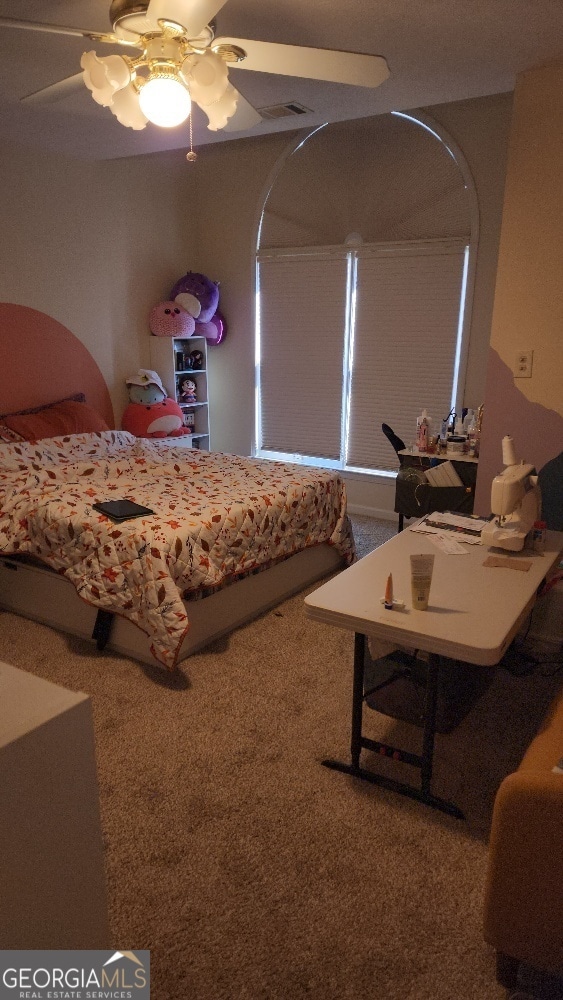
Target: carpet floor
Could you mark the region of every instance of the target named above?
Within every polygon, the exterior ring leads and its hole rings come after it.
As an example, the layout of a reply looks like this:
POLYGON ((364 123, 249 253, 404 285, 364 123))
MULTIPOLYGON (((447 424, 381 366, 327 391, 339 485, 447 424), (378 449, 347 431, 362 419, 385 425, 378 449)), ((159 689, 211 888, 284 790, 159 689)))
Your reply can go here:
MULTIPOLYGON (((174 676, 92 648, 89 644, 0 611, 0 659, 71 689, 87 692, 92 699, 113 948, 151 950, 152 1000, 479 1000, 502 1000, 507 994, 495 981, 494 954, 482 938, 482 899, 492 805, 500 780, 516 766, 562 679, 539 674, 518 678, 497 667, 492 684, 465 720, 450 734, 437 737, 434 792, 455 801, 466 813, 466 821, 456 820, 408 799, 321 767, 324 756, 348 757, 353 635, 305 619, 302 593, 185 661, 174 676)), ((372 737, 419 750, 420 730, 368 709, 365 728, 372 737)), ((360 556, 395 533, 392 523, 352 517, 360 556)), ((528 975, 517 996, 545 1000, 558 985, 528 975)))

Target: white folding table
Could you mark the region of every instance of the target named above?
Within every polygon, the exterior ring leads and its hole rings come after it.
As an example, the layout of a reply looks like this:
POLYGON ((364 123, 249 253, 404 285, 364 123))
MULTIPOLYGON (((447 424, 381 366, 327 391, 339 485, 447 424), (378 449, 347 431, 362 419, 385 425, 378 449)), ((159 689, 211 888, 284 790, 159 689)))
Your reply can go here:
POLYGON ((498 663, 534 605, 538 590, 546 575, 557 562, 563 549, 563 532, 548 532, 544 555, 527 550, 517 553, 509 553, 479 545, 464 545, 465 554, 450 555, 439 549, 430 537, 408 528, 330 580, 304 599, 308 618, 355 632, 351 738, 351 763, 329 760, 322 762, 326 766, 396 791, 460 818, 464 816, 458 806, 432 795, 431 788, 440 656, 484 666, 493 666, 498 663), (422 755, 418 755, 369 739, 362 734, 362 717, 364 694, 364 668, 366 636, 429 653, 428 661, 422 755), (361 749, 368 749, 416 767, 421 771, 420 787, 400 782, 361 767, 360 760, 361 749), (418 611, 411 609, 410 554, 430 553, 435 556, 428 611, 418 611), (487 568, 483 564, 489 554, 531 563, 527 572, 503 567, 487 568), (381 603, 389 573, 393 575, 394 597, 405 601, 405 610, 386 610, 381 603))

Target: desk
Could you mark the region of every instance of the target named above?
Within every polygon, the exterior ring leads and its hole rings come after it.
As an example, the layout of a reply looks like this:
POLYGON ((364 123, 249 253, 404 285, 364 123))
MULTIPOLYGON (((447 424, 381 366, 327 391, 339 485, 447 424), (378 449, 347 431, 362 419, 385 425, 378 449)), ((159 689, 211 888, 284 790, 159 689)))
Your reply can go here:
POLYGON ((545 555, 526 551, 509 554, 520 560, 531 560, 532 566, 527 572, 482 566, 490 550, 481 545, 468 545, 465 555, 448 555, 440 550, 423 534, 405 530, 342 572, 305 598, 306 616, 318 621, 355 632, 350 764, 329 760, 322 762, 326 766, 399 792, 459 818, 464 818, 457 806, 433 795, 431 789, 440 655, 484 666, 493 666, 498 663, 535 603, 537 588, 563 551, 563 532, 548 532, 545 555), (427 673, 422 755, 418 755, 368 739, 361 734, 364 691, 364 664, 366 636, 372 636, 400 646, 415 648, 429 654, 427 673), (429 608, 424 612, 411 608, 410 554, 432 553, 435 557, 429 608), (368 749, 419 769, 421 773, 420 788, 394 780, 360 767, 361 749, 368 749), (389 572, 393 574, 395 598, 405 600, 405 611, 386 611, 380 602, 389 572))
POLYGON ((419 452, 416 448, 399 450, 400 472, 396 480, 394 509, 399 515, 399 532, 403 530, 404 517, 420 517, 431 512, 452 510, 464 514, 472 514, 478 464, 478 458, 463 454, 452 456, 442 453, 438 455, 419 452), (420 483, 414 477, 409 481, 408 469, 426 470, 432 464, 438 464, 447 461, 451 461, 462 483, 461 487, 434 487, 426 483, 420 483))
POLYGON ((439 454, 427 452, 421 452, 415 447, 402 449, 397 452, 401 462, 404 457, 409 456, 415 459, 419 459, 423 461, 428 460, 428 464, 433 459, 440 461, 445 461, 462 462, 472 464, 477 464, 479 460, 478 457, 463 453, 450 455, 443 451, 439 454))

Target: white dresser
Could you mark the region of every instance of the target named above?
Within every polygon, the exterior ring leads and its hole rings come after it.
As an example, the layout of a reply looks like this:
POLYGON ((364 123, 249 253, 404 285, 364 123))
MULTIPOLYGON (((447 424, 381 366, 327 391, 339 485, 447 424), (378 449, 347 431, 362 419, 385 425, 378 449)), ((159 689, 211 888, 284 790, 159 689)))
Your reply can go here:
POLYGON ((110 943, 91 704, 87 695, 70 691, 0 661, 0 949, 106 949, 110 943))

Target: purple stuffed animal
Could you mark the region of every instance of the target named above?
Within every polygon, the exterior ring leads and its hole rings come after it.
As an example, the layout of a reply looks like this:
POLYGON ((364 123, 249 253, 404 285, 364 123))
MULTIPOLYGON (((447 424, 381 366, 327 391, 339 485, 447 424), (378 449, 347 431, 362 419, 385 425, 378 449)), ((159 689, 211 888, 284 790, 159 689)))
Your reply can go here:
POLYGON ((177 302, 193 316, 199 322, 206 323, 213 317, 217 309, 219 301, 219 286, 204 275, 196 272, 188 272, 177 281, 171 290, 169 298, 177 302))

